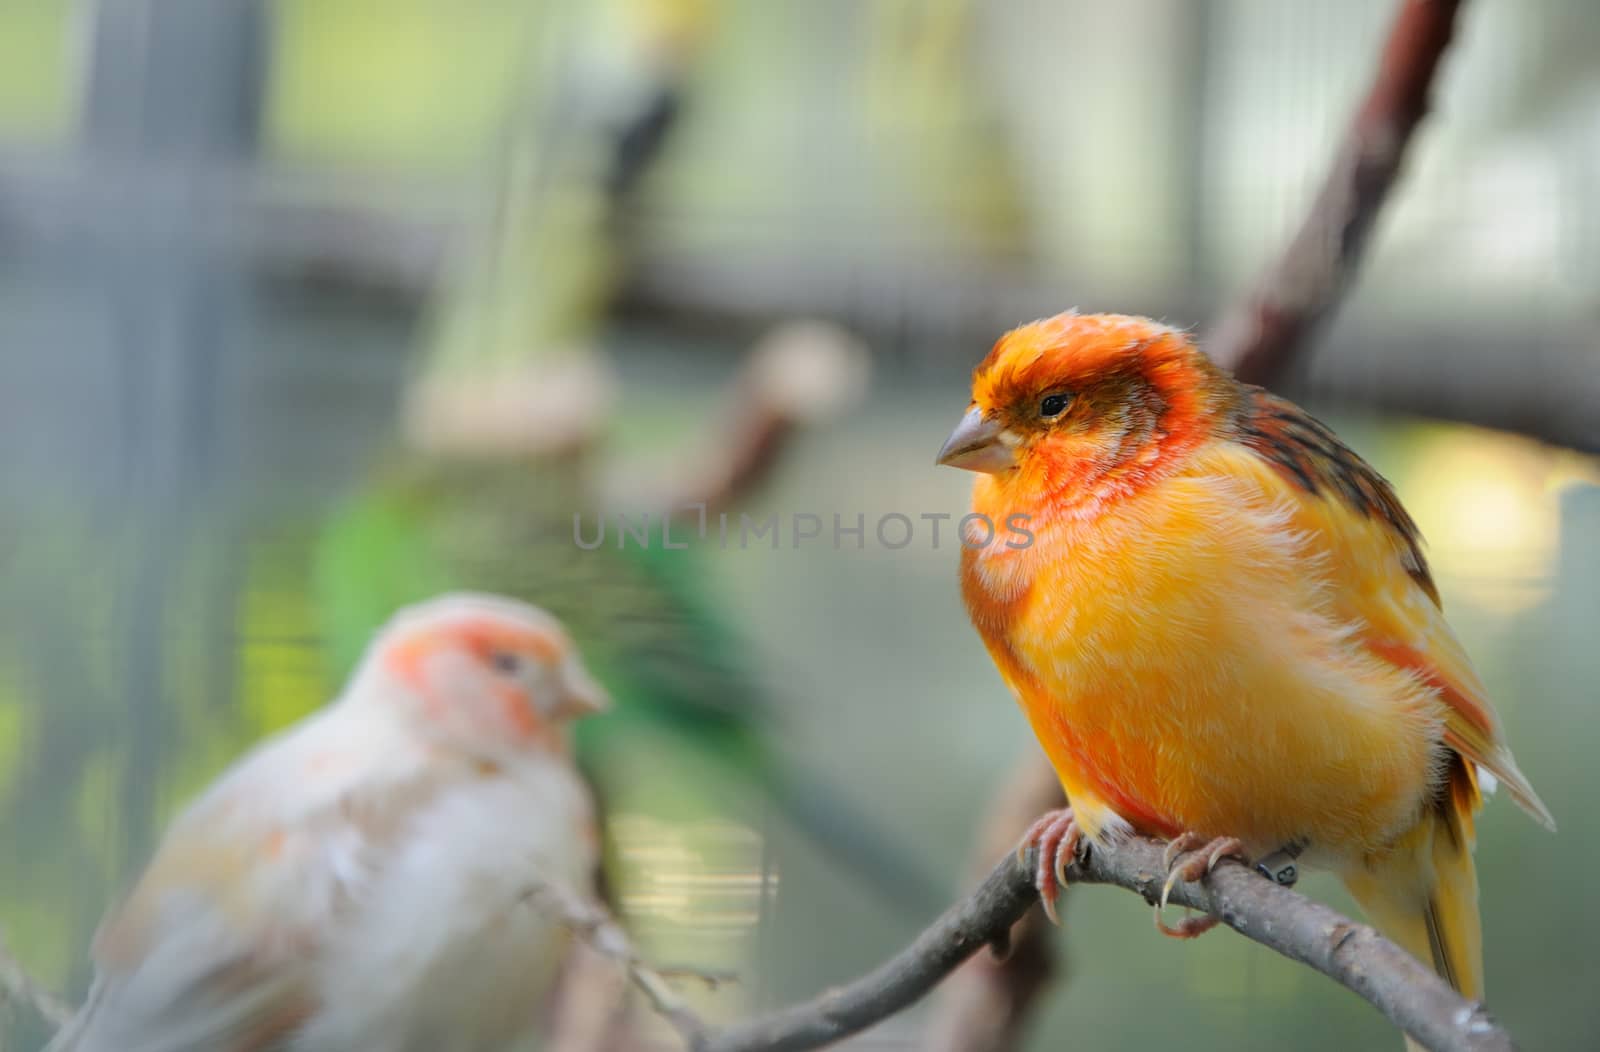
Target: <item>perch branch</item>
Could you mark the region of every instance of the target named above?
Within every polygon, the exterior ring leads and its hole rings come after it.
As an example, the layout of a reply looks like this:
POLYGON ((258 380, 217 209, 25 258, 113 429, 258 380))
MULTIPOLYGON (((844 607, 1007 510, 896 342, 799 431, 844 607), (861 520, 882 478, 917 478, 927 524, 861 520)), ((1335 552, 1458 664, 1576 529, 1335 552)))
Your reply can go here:
MULTIPOLYGON (((1053 933, 1042 911, 1030 911, 1010 930, 1010 952, 1003 957, 993 954, 975 954, 941 990, 925 1034, 930 1052, 1000 1052, 1017 1046, 1029 1022, 1033 1001, 1051 983, 1061 981, 1063 971, 1053 933)), ((979 880, 993 859, 1004 854, 1042 813, 1065 806, 1066 799, 1056 772, 1031 742, 989 807, 971 861, 972 879, 979 880)))
MULTIPOLYGON (((526 892, 526 899, 551 903, 571 930, 597 951, 617 962, 693 1052, 795 1052, 822 1047, 868 1028, 918 1001, 971 955, 987 945, 1002 945, 1013 927, 1036 904, 1034 850, 1019 859, 1010 851, 971 894, 950 908, 905 949, 861 979, 796 1006, 721 1029, 711 1028, 672 990, 665 975, 645 962, 617 923, 600 907, 552 882, 538 881, 526 892)), ((1170 898, 1172 904, 1209 913, 1244 936, 1327 975, 1373 1004, 1394 1024, 1434 1052, 1512 1052, 1516 1045, 1480 1004, 1466 1002, 1423 965, 1376 932, 1230 861, 1199 883, 1178 884, 1170 898)), ((1139 837, 1097 847, 1066 869, 1069 883, 1113 885, 1134 891, 1152 903, 1159 897, 1164 871, 1161 844, 1139 837)), ((66 1005, 44 993, 7 954, 0 972, 6 991, 22 998, 58 1027, 71 1015, 66 1005)), ((699 978, 716 983, 718 977, 696 973, 699 978)))
POLYGON ((1267 270, 1253 293, 1221 316, 1205 344, 1209 352, 1243 379, 1263 384, 1280 373, 1290 359, 1301 352, 1318 324, 1336 307, 1358 266, 1372 228, 1399 173, 1413 132, 1427 111, 1429 94, 1437 68, 1451 41, 1459 0, 1403 0, 1385 43, 1374 82, 1352 120, 1305 221, 1276 263, 1267 270))
MULTIPOLYGON (((672 1026, 690 1049, 701 1047, 708 1032, 705 1024, 671 987, 666 973, 650 965, 637 951, 623 929, 602 906, 577 894, 556 881, 541 880, 532 885, 523 897, 530 901, 542 901, 552 906, 572 932, 600 954, 617 963, 646 998, 654 1011, 672 1026)), ((689 974, 714 986, 727 977, 701 972, 672 974, 689 974)))
MULTIPOLYGON (((1434 1052, 1509 1052, 1516 1046, 1481 1005, 1465 1001, 1427 968, 1373 930, 1230 861, 1201 882, 1176 886, 1170 902, 1214 915, 1241 934, 1334 979, 1378 1008, 1390 1021, 1434 1052)), ((793 1052, 820 1047, 860 1031, 900 1011, 923 996, 972 953, 1002 940, 1037 900, 1033 885, 1034 861, 1032 849, 1021 861, 1009 853, 972 894, 952 907, 907 948, 863 978, 797 1006, 720 1030, 702 1030, 689 1041, 692 1052, 793 1052)), ((1134 837, 1118 844, 1097 846, 1067 869, 1069 883, 1113 885, 1134 891, 1153 903, 1159 896, 1163 879, 1162 844, 1134 837)))

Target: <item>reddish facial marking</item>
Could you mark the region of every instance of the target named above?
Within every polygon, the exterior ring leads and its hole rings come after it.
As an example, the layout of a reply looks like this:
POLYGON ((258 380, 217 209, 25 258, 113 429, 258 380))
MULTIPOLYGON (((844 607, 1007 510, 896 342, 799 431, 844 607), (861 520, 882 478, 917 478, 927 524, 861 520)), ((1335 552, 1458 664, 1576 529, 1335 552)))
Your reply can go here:
POLYGON ((519 740, 528 740, 538 736, 542 728, 524 691, 513 684, 495 684, 492 689, 502 715, 507 725, 519 740))
POLYGON ((477 618, 462 622, 458 629, 461 638, 467 648, 478 657, 487 660, 495 653, 507 651, 524 655, 542 662, 552 661, 560 658, 560 649, 556 641, 546 634, 511 627, 491 618, 477 618))

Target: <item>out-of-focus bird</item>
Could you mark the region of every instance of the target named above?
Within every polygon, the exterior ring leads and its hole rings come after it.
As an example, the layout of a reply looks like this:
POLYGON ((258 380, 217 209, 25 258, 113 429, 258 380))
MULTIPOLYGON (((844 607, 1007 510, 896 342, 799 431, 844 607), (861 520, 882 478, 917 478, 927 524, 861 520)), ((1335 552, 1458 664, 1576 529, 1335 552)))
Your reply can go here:
MULTIPOLYGON (((608 719, 583 725, 576 732, 576 758, 604 804, 626 800, 643 780, 653 816, 685 821, 725 814, 734 799, 753 823, 767 802, 797 829, 912 915, 937 910, 945 893, 887 823, 804 760, 783 754, 781 716, 738 630, 718 602, 693 514, 672 526, 673 549, 662 545, 662 511, 701 502, 715 531, 716 515, 775 468, 786 439, 857 399, 866 382, 866 352, 833 327, 811 323, 780 326, 749 355, 730 391, 729 406, 687 453, 603 472, 593 444, 603 418, 580 428, 540 430, 556 413, 525 412, 529 425, 486 444, 450 441, 452 429, 436 429, 414 454, 388 465, 327 520, 316 543, 313 575, 322 635, 335 667, 347 667, 386 610, 447 588, 485 589, 538 601, 565 624, 617 705, 608 719), (610 507, 652 515, 650 541, 623 543, 610 507), (579 548, 575 515, 587 540, 610 518, 604 542, 579 548), (668 777, 674 755, 686 759, 695 778, 668 777)), ((528 391, 550 401, 568 388, 528 391)))
MULTIPOLYGON (((1481 786, 1495 779, 1536 819, 1553 830, 1553 819, 1513 760, 1483 687, 1443 615, 1415 526, 1388 483, 1326 428, 1290 402, 1232 379, 1180 332, 1142 318, 1067 313, 1008 332, 975 371, 970 408, 938 456, 940 463, 978 471, 972 509, 996 525, 970 522, 959 575, 969 614, 1063 782, 1072 807, 1040 821, 1028 835, 1041 846, 1040 891, 1050 905, 1081 834, 1102 841, 1135 832, 1171 839, 1172 879, 1198 879, 1223 856, 1287 853, 1336 871, 1377 925, 1469 997, 1482 996, 1481 940, 1472 849, 1481 786)), ((1188 936, 1211 926, 1208 919, 1165 931, 1188 936)))
POLYGON ((532 1037, 567 943, 558 918, 531 893, 552 882, 577 891, 593 878, 598 844, 588 793, 566 756, 565 723, 607 705, 559 623, 536 607, 489 595, 452 594, 404 610, 383 629, 339 699, 243 757, 175 820, 132 894, 103 924, 94 942, 96 977, 85 1008, 50 1048, 64 1052, 220 1052, 267 1049, 498 1050, 532 1037))

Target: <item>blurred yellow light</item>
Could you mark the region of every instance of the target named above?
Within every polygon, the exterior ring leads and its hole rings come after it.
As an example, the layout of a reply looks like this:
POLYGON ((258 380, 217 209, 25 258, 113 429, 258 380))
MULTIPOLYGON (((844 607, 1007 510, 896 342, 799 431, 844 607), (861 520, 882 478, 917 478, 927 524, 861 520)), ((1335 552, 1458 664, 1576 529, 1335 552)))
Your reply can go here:
POLYGON ((1514 558, 1529 555, 1529 548, 1546 549, 1548 517, 1539 509, 1525 503, 1526 495, 1514 480, 1501 476, 1486 478, 1461 478, 1451 494, 1449 545, 1470 553, 1514 558))
POLYGON ((1430 559, 1446 591, 1465 593, 1471 601, 1503 614, 1515 613, 1536 604, 1548 594, 1559 541, 1559 507, 1557 493, 1550 484, 1557 465, 1548 452, 1522 439, 1488 432, 1452 429, 1426 441, 1406 475, 1401 494, 1427 537, 1430 559))

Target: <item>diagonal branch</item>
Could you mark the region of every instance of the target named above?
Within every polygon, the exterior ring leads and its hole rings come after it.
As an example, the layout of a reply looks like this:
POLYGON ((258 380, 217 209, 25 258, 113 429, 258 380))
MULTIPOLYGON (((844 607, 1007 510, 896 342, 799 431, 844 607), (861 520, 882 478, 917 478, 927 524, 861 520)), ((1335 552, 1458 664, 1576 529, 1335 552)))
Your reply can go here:
MULTIPOLYGON (((1010 952, 1004 955, 977 954, 943 987, 924 1034, 930 1052, 997 1052, 1018 1047, 1030 1023, 1035 1002, 1054 983, 1060 983, 1066 970, 1060 960, 1054 930, 1041 910, 1028 912, 1009 932, 1010 952)), ((1012 766, 1010 774, 987 808, 969 863, 975 880, 981 877, 994 859, 1012 847, 1040 815, 1065 806, 1067 801, 1056 772, 1036 745, 1030 743, 1012 766)), ((1070 896, 1064 896, 1057 908, 1067 908, 1070 896)))
POLYGON ((1249 297, 1236 304, 1217 321, 1204 345, 1212 356, 1249 382, 1265 384, 1280 373, 1292 357, 1302 353, 1315 328, 1338 304, 1362 258, 1369 234, 1399 173, 1414 131, 1427 111, 1431 85, 1453 33, 1459 0, 1403 0, 1385 43, 1373 83, 1348 128, 1318 194, 1301 228, 1249 297))
POLYGON ((13 1002, 27 1006, 53 1027, 60 1028, 71 1019, 73 1012, 71 1006, 49 991, 30 976, 0 938, 0 1005, 13 1002))
MULTIPOLYGON (((638 952, 621 926, 603 906, 572 891, 557 880, 538 879, 531 884, 523 897, 529 901, 543 901, 552 906, 570 931, 603 956, 616 962, 649 1002, 653 1010, 673 1028, 690 1048, 700 1048, 708 1032, 705 1024, 685 1001, 671 988, 666 973, 648 964, 638 952)), ((696 977, 714 986, 726 977, 706 973, 694 973, 696 977)))
MULTIPOLYGON (((1512 1052, 1513 1041, 1480 1004, 1467 1002, 1418 961, 1371 929, 1229 861, 1200 883, 1176 886, 1170 902, 1212 914, 1241 934, 1334 979, 1378 1008, 1390 1021, 1434 1052, 1512 1052)), ((799 1052, 835 1042, 887 1018, 921 998, 968 957, 986 945, 1000 941, 1036 901, 1032 850, 1022 861, 1008 855, 969 897, 953 906, 907 948, 863 978, 800 1005, 718 1031, 708 1030, 690 1045, 694 1052, 799 1052)), ((1161 845, 1140 837, 1097 847, 1067 870, 1071 883, 1115 885, 1136 892, 1152 903, 1159 897, 1164 871, 1161 845)))

